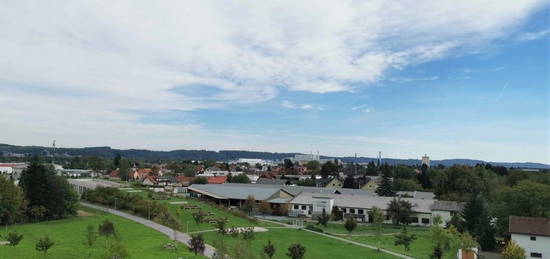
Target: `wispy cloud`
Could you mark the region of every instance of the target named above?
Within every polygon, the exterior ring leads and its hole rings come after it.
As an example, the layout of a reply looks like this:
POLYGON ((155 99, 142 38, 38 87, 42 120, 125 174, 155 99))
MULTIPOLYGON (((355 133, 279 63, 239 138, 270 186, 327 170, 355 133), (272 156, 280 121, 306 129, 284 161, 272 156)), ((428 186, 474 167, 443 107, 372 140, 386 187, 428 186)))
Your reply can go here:
POLYGON ((367 113, 369 113, 373 111, 373 109, 366 106, 368 105, 365 104, 363 105, 355 106, 351 108, 351 110, 356 111, 361 111, 367 113))
POLYGON ((285 100, 281 102, 281 105, 286 108, 291 109, 311 110, 323 110, 323 108, 321 107, 315 106, 311 104, 299 104, 291 102, 287 100, 285 100))
POLYGON ((432 77, 428 77, 410 78, 392 78, 389 80, 395 82, 400 83, 405 83, 417 81, 432 81, 437 80, 440 78, 437 76, 430 76, 432 77))
POLYGON ((536 32, 523 32, 519 34, 516 38, 517 41, 527 41, 540 39, 550 34, 550 29, 546 29, 548 30, 544 30, 536 32))

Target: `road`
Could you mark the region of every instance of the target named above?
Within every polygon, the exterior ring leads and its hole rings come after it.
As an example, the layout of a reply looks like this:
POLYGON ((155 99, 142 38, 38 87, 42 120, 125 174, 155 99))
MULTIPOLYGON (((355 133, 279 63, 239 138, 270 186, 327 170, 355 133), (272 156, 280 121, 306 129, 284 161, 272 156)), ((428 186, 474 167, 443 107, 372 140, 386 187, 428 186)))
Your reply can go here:
MULTIPOLYGON (((106 212, 128 219, 146 226, 150 228, 154 229, 166 235, 170 238, 174 238, 174 230, 168 227, 161 225, 157 223, 134 215, 117 210, 112 209, 84 202, 79 203, 83 206, 102 211, 106 212)), ((178 231, 176 234, 176 240, 188 246, 188 243, 191 238, 188 234, 182 233, 178 231)), ((207 244, 205 245, 204 255, 211 259, 215 253, 215 248, 207 244)))

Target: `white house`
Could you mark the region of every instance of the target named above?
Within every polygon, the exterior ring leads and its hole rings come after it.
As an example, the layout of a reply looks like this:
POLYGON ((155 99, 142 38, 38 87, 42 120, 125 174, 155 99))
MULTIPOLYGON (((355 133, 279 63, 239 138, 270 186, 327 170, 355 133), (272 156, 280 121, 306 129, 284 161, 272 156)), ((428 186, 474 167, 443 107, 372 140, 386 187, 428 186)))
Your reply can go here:
POLYGON ((521 247, 526 251, 526 258, 537 258, 550 259, 550 218, 539 218, 529 217, 509 216, 509 231, 511 234, 511 240, 515 241, 521 247))

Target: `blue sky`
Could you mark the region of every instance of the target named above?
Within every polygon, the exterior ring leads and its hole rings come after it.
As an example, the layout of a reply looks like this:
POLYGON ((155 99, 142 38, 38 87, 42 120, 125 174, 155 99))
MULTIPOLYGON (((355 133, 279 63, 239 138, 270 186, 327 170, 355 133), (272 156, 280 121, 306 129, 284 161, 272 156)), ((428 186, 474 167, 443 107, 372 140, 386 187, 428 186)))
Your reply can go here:
POLYGON ((2 118, 0 142, 27 145, 47 145, 54 139, 62 146, 72 147, 108 145, 119 148, 182 149, 240 149, 281 152, 319 152, 326 155, 375 156, 380 151, 389 158, 418 158, 426 152, 434 159, 467 158, 495 161, 527 161, 549 163, 549 21, 550 7, 543 1, 487 1, 452 3, 426 1, 411 11, 407 1, 377 2, 288 2, 283 4, 248 2, 224 5, 212 0, 181 5, 165 0, 145 6, 123 1, 111 6, 106 3, 59 1, 58 5, 42 6, 21 1, 0 7, 0 63, 0 114, 2 118))

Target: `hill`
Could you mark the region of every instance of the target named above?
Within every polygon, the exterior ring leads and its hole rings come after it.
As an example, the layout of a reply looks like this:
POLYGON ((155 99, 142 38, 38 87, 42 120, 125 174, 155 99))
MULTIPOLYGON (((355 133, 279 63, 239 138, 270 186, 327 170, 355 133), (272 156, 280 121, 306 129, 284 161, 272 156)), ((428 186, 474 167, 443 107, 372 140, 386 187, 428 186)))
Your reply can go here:
MULTIPOLYGON (((155 151, 143 149, 115 149, 108 147, 86 147, 82 148, 55 148, 55 155, 62 154, 72 156, 97 156, 107 158, 113 158, 118 154, 128 158, 148 160, 148 161, 185 160, 212 160, 221 161, 234 160, 240 158, 253 158, 271 160, 280 160, 300 153, 281 153, 235 150, 222 150, 218 151, 200 150, 184 150, 162 151, 155 151)), ((20 146, 5 144, 0 144, 0 152, 33 155, 43 155, 46 153, 52 153, 53 149, 51 147, 33 146, 20 146)), ((540 163, 522 162, 488 162, 494 165, 498 165, 508 167, 515 167, 539 169, 550 169, 550 165, 540 163)), ((441 164, 445 166, 450 166, 455 164, 468 165, 472 166, 479 163, 487 163, 486 161, 469 159, 447 159, 443 160, 432 160, 430 164, 435 165, 441 164)), ((322 156, 322 158, 338 158, 345 162, 352 162, 367 163, 373 161, 377 161, 377 158, 363 157, 342 157, 322 156)), ((389 164, 418 165, 422 162, 418 159, 405 159, 383 158, 383 161, 389 164)))

